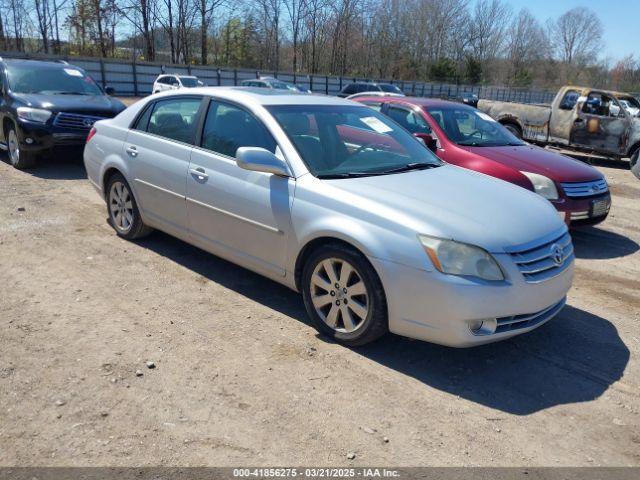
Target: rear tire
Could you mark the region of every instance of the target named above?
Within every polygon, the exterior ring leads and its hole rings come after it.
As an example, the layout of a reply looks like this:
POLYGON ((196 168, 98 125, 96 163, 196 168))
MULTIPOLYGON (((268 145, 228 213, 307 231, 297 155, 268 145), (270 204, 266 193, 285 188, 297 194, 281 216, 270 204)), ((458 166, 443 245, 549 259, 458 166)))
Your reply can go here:
POLYGON ((11 164, 14 168, 21 170, 34 167, 37 162, 37 157, 34 153, 25 151, 20 148, 18 133, 14 125, 10 125, 5 132, 7 140, 8 157, 11 164))
POLYGON ((511 123, 507 123, 502 125, 511 133, 519 139, 522 139, 523 135, 521 130, 520 127, 511 123))
POLYGON ((106 185, 106 191, 107 209, 109 217, 109 222, 119 236, 128 240, 132 240, 144 237, 153 231, 153 229, 145 225, 142 219, 135 199, 132 191, 126 179, 119 173, 115 173, 109 179, 106 185))
POLYGON ((350 346, 359 346, 372 342, 388 332, 388 318, 386 298, 380 279, 366 257, 354 249, 339 243, 321 247, 311 253, 304 266, 301 279, 301 286, 305 307, 317 330, 343 344, 350 346))

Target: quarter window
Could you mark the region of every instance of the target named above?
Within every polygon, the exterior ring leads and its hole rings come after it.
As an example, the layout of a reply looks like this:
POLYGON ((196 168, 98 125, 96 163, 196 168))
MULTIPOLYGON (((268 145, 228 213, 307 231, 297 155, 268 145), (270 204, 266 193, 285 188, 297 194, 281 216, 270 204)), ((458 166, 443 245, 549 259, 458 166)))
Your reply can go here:
POLYGON ((235 157, 237 149, 241 147, 260 147, 275 153, 276 147, 276 142, 263 124, 246 110, 230 104, 211 101, 204 127, 202 139, 202 147, 229 157, 235 157))
POLYGON ((572 110, 575 106, 580 96, 579 92, 576 90, 568 90, 565 94, 560 104, 559 108, 566 110, 572 110))
MULTIPOLYGON (((185 143, 193 143, 198 111, 200 106, 201 98, 177 98, 175 99, 166 100, 156 102, 150 115, 146 131, 159 136, 185 143)), ((146 113, 139 119, 142 121, 146 113)), ((140 127, 143 127, 143 123, 139 122, 140 127)))

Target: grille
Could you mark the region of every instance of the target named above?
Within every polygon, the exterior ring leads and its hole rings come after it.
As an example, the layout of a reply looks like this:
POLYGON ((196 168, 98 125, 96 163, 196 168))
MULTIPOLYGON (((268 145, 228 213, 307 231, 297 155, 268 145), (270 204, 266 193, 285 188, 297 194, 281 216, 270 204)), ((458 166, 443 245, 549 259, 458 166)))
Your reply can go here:
POLYGON ((102 117, 68 113, 58 113, 55 118, 53 124, 59 127, 72 129, 89 130, 95 122, 106 118, 107 117, 102 117))
POLYGON ((608 191, 608 187, 605 179, 601 179, 596 181, 579 183, 560 183, 567 197, 576 198, 594 196, 602 194, 608 191))
POLYGON ((571 263, 575 257, 573 247, 569 233, 565 232, 564 234, 552 241, 546 242, 538 246, 525 250, 514 252, 510 252, 513 260, 528 283, 539 283, 550 279, 562 273, 571 263))
POLYGON ((497 318, 497 327, 495 333, 501 333, 519 329, 532 327, 549 320, 559 313, 566 304, 566 296, 561 301, 556 304, 551 306, 546 309, 536 313, 530 314, 517 315, 508 317, 497 318))

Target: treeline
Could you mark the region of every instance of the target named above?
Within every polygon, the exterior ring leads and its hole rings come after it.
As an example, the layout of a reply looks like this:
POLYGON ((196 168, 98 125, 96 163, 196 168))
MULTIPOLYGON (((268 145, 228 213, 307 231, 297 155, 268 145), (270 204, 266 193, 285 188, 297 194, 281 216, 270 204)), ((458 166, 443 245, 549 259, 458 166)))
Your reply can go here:
POLYGON ((596 14, 585 8, 575 8, 543 24, 526 9, 515 11, 503 0, 288 0, 0 0, 0 49, 35 53, 135 58, 143 60, 253 68, 262 72, 285 71, 392 79, 432 80, 476 84, 485 83, 521 87, 551 88, 564 83, 579 83, 628 90, 640 90, 640 66, 633 56, 615 61, 603 57, 603 24, 596 14))

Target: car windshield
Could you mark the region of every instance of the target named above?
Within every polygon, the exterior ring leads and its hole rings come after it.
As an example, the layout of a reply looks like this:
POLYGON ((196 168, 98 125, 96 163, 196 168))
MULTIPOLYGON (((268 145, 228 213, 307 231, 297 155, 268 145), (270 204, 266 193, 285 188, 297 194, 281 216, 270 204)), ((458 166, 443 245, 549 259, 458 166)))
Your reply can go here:
POLYGON ((79 95, 102 95, 102 92, 93 79, 80 70, 72 66, 61 65, 60 68, 36 68, 32 65, 7 64, 8 81, 10 90, 19 94, 56 94, 79 95))
POLYGON ((183 86, 189 88, 193 88, 198 86, 198 79, 195 77, 180 77, 183 86))
POLYGON ((379 88, 384 92, 388 93, 392 93, 403 94, 402 90, 396 86, 391 84, 379 84, 379 88))
POLYGON ((359 176, 380 175, 440 166, 442 162, 429 150, 415 138, 393 121, 365 106, 299 105, 273 106, 268 108, 292 142, 311 172, 319 178, 342 178, 359 176))
POLYGON ((505 128, 488 115, 469 107, 451 105, 453 106, 441 106, 427 107, 427 111, 451 141, 462 146, 476 146, 480 147, 499 146, 520 146, 526 144, 512 134, 505 128))

